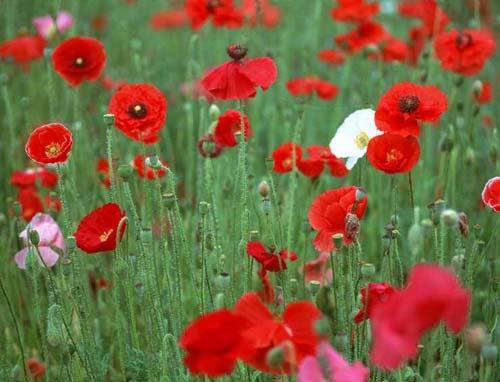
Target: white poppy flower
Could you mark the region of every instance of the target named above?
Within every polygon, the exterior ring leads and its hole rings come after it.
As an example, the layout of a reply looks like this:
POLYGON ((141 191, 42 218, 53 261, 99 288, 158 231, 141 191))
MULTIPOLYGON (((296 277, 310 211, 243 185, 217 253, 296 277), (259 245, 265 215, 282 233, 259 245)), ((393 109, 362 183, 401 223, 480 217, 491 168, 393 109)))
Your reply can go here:
POLYGON ((349 170, 353 168, 359 158, 361 158, 366 154, 368 142, 375 136, 382 134, 377 128, 375 124, 375 111, 371 109, 361 109, 354 112, 348 116, 337 130, 329 146, 332 153, 339 158, 347 158, 346 166, 349 170))

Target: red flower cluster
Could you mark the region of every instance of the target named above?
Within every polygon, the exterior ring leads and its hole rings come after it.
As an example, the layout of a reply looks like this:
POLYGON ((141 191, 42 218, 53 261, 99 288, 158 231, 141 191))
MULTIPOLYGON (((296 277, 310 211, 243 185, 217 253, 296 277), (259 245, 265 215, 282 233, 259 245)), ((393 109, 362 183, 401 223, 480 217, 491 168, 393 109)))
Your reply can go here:
POLYGON ((371 139, 367 148, 367 158, 373 167, 388 174, 409 172, 418 162, 420 155, 420 146, 417 139, 412 136, 405 137, 397 134, 385 133, 371 139))
POLYGON ((297 260, 297 256, 295 252, 292 252, 286 249, 282 249, 277 253, 273 250, 270 251, 266 249, 262 243, 258 241, 247 242, 247 254, 256 260, 261 266, 265 271, 274 272, 279 272, 287 269, 287 261, 293 261, 297 260))
POLYGON ((371 20, 374 16, 378 14, 380 7, 378 3, 367 3, 363 0, 338 0, 338 5, 336 8, 332 8, 331 13, 331 17, 335 20, 342 22, 361 22, 371 20))
POLYGON ((238 45, 232 45, 228 47, 227 51, 232 60, 209 70, 203 77, 200 84, 216 99, 229 100, 240 100, 255 97, 257 87, 267 90, 274 82, 277 76, 277 69, 273 60, 269 57, 265 57, 243 60, 247 53, 247 49, 238 45))
POLYGON ((167 100, 161 91, 151 84, 140 84, 124 85, 113 94, 108 107, 109 112, 115 116, 115 126, 128 137, 134 140, 148 144, 152 144, 158 142, 159 138, 159 133, 165 123, 167 110, 167 100))
POLYGON ((290 172, 296 166, 303 175, 314 178, 320 176, 326 165, 331 175, 335 177, 343 177, 347 175, 349 171, 346 167, 343 161, 334 156, 328 147, 317 145, 307 146, 306 151, 309 155, 307 158, 303 158, 302 147, 293 143, 284 143, 272 152, 272 157, 274 162, 273 171, 280 173, 290 172))
POLYGON ((357 25, 355 29, 347 33, 336 36, 335 40, 337 44, 352 54, 361 50, 372 44, 376 45, 384 41, 389 36, 383 25, 374 21, 366 21, 357 25))
POLYGON ((311 303, 307 301, 288 304, 281 318, 276 319, 255 293, 247 293, 238 300, 233 310, 223 309, 209 313, 198 318, 187 327, 180 339, 180 345, 187 353, 184 362, 192 374, 203 374, 214 377, 230 373, 233 369, 238 359, 259 370, 269 373, 278 374, 289 373, 296 368, 303 358, 314 354, 318 339, 314 329, 314 322, 321 317, 319 310, 311 303), (272 367, 266 362, 269 351, 279 346, 283 351, 283 363, 278 367, 272 367))
POLYGON ((311 76, 307 77, 301 77, 297 78, 287 81, 286 86, 287 89, 290 94, 296 97, 301 96, 311 96, 314 92, 317 96, 317 97, 323 100, 330 100, 336 97, 338 93, 338 88, 333 84, 327 81, 321 79, 315 76, 311 76))
POLYGON ((309 210, 308 216, 309 222, 313 229, 317 231, 317 234, 313 241, 315 248, 320 252, 330 252, 335 248, 332 236, 339 233, 343 234, 345 244, 349 244, 352 240, 346 229, 346 218, 349 213, 355 214, 359 220, 363 217, 367 203, 367 197, 363 196, 360 200, 356 200, 359 188, 353 186, 348 187, 342 187, 324 192, 315 198, 309 210))
MULTIPOLYGON (((146 160, 148 159, 141 155, 136 155, 131 163, 132 168, 134 169, 141 178, 145 178, 151 180, 162 177, 166 174, 166 170, 162 168, 156 170, 147 165, 146 160)), ((166 161, 160 160, 160 163, 165 167, 169 167, 169 165, 166 161)))
POLYGON ((51 123, 37 128, 32 131, 27 141, 25 148, 25 152, 30 159, 39 164, 62 163, 67 160, 71 150, 73 141, 71 132, 63 125, 59 123, 51 123))
POLYGON ((199 29, 209 20, 211 20, 212 24, 217 27, 238 28, 243 25, 243 16, 236 8, 232 0, 186 0, 184 7, 184 11, 188 17, 192 27, 195 31, 199 29))
POLYGON ((374 311, 378 305, 383 303, 391 296, 395 289, 391 287, 388 283, 382 282, 384 283, 369 283, 367 288, 363 288, 360 290, 361 298, 361 302, 362 306, 354 318, 354 322, 358 324, 366 320, 371 318, 374 311))
POLYGON ((125 218, 125 212, 121 210, 120 206, 115 203, 107 203, 91 212, 83 218, 74 234, 77 247, 88 254, 115 250, 118 242, 122 237, 125 231, 127 224, 125 218), (117 233, 120 229, 119 238, 117 241, 117 233))
POLYGON ((57 185, 58 180, 58 176, 56 172, 50 170, 43 167, 37 167, 18 171, 14 171, 11 175, 10 181, 12 185, 18 188, 24 188, 37 187, 38 184, 45 188, 52 189, 57 185))
MULTIPOLYGON (((241 132, 241 115, 238 110, 228 109, 218 117, 218 120, 213 133, 213 137, 216 144, 223 148, 226 147, 235 147, 238 143, 235 134, 241 132)), ((246 141, 253 134, 251 128, 248 118, 245 114, 243 117, 243 127, 244 125, 243 133, 246 141)))
POLYGON ((84 81, 94 81, 99 78, 105 65, 106 59, 106 53, 103 45, 99 40, 89 37, 72 37, 59 44, 55 49, 52 55, 52 61, 54 70, 72 86, 78 86, 84 81))
POLYGON ((0 58, 7 60, 12 60, 14 64, 20 65, 22 69, 27 70, 31 61, 37 60, 43 57, 44 51, 47 44, 45 40, 37 35, 35 36, 20 36, 4 42, 0 44, 0 58))
POLYGON ((454 30, 439 35, 435 42, 435 51, 436 55, 441 62, 442 68, 448 70, 467 76, 471 76, 480 72, 484 66, 486 61, 492 56, 496 49, 496 43, 494 37, 489 31, 483 30, 478 30, 466 29, 461 32, 454 30))
POLYGON ((451 332, 457 333, 464 327, 467 321, 470 304, 470 291, 461 288, 456 276, 448 270, 437 265, 422 264, 414 267, 409 276, 406 288, 394 290, 390 293, 384 292, 384 299, 373 306, 370 316, 373 330, 373 344, 371 355, 373 364, 379 367, 392 370, 398 368, 403 362, 416 356, 420 339, 425 333, 443 321, 451 332))

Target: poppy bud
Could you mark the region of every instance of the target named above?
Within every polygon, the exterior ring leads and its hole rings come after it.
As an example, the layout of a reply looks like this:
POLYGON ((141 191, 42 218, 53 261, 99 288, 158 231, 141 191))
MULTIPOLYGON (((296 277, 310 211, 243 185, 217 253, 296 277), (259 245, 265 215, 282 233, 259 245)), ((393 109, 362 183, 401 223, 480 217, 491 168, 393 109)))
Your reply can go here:
POLYGON ((311 292, 311 293, 314 297, 317 293, 320 287, 320 282, 316 280, 313 280, 309 282, 309 288, 311 292))
POLYGON ((466 329, 465 334, 465 339, 468 349, 477 354, 480 353, 483 346, 488 343, 489 337, 486 326, 482 323, 473 323, 466 329))
POLYGON ((439 143, 439 147, 441 152, 451 152, 454 146, 454 141, 451 137, 450 135, 446 134, 441 139, 439 143))
MULTIPOLYGON (((339 251, 341 249, 343 245, 344 235, 341 233, 337 233, 332 236, 332 239, 334 243, 335 249, 336 247, 339 251)), ((346 218, 347 220, 347 215, 346 218)))
POLYGON ((374 264, 368 263, 363 263, 361 266, 361 272, 360 270, 362 277, 366 280, 371 280, 373 276, 374 276, 376 272, 376 268, 374 264))
POLYGON ((201 201, 199 204, 199 211, 200 215, 204 216, 205 215, 208 213, 210 206, 210 204, 204 201, 201 201))
POLYGON ((221 113, 220 114, 220 110, 217 105, 213 104, 212 104, 209 109, 209 113, 210 119, 212 122, 216 122, 218 119, 221 113))
POLYGON ((146 165, 154 170, 158 170, 162 168, 163 167, 160 161, 158 156, 155 154, 154 154, 147 157, 146 156, 145 163, 146 165))
POLYGON ((13 201, 13 207, 14 213, 16 216, 20 216, 22 211, 22 210, 21 206, 19 202, 15 201, 14 203, 13 201))
POLYGON ((222 290, 223 290, 227 289, 230 285, 230 276, 229 274, 225 272, 221 272, 217 277, 216 282, 217 280, 217 286, 222 290))
POLYGON ((298 283, 297 279, 294 278, 290 278, 292 279, 289 279, 289 289, 291 296, 295 298, 297 294, 298 290, 298 283))
POLYGON ((214 300, 214 305, 215 309, 221 309, 225 307, 224 294, 222 293, 217 293, 214 300))
POLYGON ((267 352, 266 357, 266 361, 267 365, 271 368, 279 368, 283 365, 285 358, 285 352, 282 346, 276 346, 267 352))
POLYGON ((358 204, 366 195, 366 190, 362 187, 357 187, 356 191, 355 192, 355 200, 358 204))
POLYGON ((121 180, 127 181, 132 172, 132 168, 128 165, 123 165, 125 164, 121 165, 120 165, 117 170, 117 174, 123 179, 121 180))
POLYGON ((497 346, 492 344, 485 344, 487 345, 483 345, 481 352, 483 357, 485 361, 490 362, 495 362, 497 358, 498 354, 497 346))
POLYGON ((197 147, 200 154, 201 155, 206 158, 214 158, 220 155, 222 151, 222 146, 216 143, 214 139, 212 134, 206 133, 198 140, 197 147))
POLYGON ((469 228, 468 219, 467 215, 463 212, 459 212, 461 213, 458 213, 458 220, 459 230, 462 235, 462 236, 467 237, 469 233, 469 228))
POLYGON ((162 195, 162 198, 165 205, 168 209, 172 209, 174 207, 175 201, 175 195, 172 193, 167 193, 162 195))
POLYGON ((398 226, 399 220, 399 216, 397 214, 393 214, 390 219, 391 223, 394 227, 398 226))
POLYGON ((238 61, 242 59, 247 55, 248 49, 245 47, 239 44, 233 44, 227 47, 227 53, 233 60, 238 61))
POLYGON ((335 305, 335 301, 333 291, 331 287, 327 285, 323 285, 318 291, 316 295, 316 304, 320 311, 328 317, 333 318, 334 316, 335 305))
POLYGON ((483 89, 483 84, 481 80, 475 80, 472 87, 473 94, 475 97, 479 97, 483 89))
POLYGON ((40 237, 38 232, 35 230, 30 229, 28 232, 29 239, 31 243, 35 246, 38 246, 40 241, 40 237))
POLYGON ((314 322, 314 328, 317 335, 321 338, 329 338, 330 334, 330 324, 328 320, 326 319, 320 319, 314 322))
POLYGON ((302 228, 303 232, 307 234, 308 233, 312 232, 312 228, 308 220, 306 219, 305 219, 302 224, 302 228))
POLYGON ((348 240, 354 240, 359 233, 360 228, 360 224, 359 219, 355 214, 351 213, 347 213, 346 217, 345 218, 345 229, 347 236, 348 240))
POLYGON ((262 180, 259 184, 258 187, 258 191, 261 197, 263 198, 267 198, 269 194, 269 189, 270 191, 269 185, 266 180, 262 180))
POLYGON ((441 214, 441 221, 449 228, 453 228, 457 226, 458 222, 458 215, 456 211, 451 209, 445 209, 441 214))
POLYGON ((392 240, 391 236, 387 234, 384 234, 382 237, 382 244, 384 252, 385 252, 389 251, 392 240))
POLYGON ((114 114, 104 114, 103 116, 104 124, 105 122, 106 126, 111 127, 113 126, 115 121, 115 117, 114 114))

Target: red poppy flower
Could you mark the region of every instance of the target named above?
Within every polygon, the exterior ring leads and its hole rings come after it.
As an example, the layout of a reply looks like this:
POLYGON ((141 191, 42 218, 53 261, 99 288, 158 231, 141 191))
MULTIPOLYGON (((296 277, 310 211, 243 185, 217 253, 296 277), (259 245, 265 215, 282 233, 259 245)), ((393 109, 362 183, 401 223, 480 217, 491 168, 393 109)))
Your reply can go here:
POLYGON ((372 44, 377 44, 383 41, 387 37, 387 33, 383 25, 372 21, 361 22, 353 31, 334 37, 337 44, 345 49, 350 53, 355 53, 363 49, 372 44))
POLYGON ((56 197, 54 197, 50 195, 46 195, 44 199, 45 210, 55 212, 60 212, 62 208, 62 203, 60 199, 56 197))
POLYGON ((257 273, 262 285, 262 289, 259 291, 257 293, 259 297, 264 303, 269 304, 274 304, 276 298, 274 289, 270 281, 266 270, 264 266, 261 266, 257 273))
MULTIPOLYGON (((241 132, 241 116, 239 110, 230 109, 219 116, 217 124, 214 131, 213 137, 216 143, 222 147, 232 147, 238 144, 234 133, 241 132)), ((244 130, 245 141, 252 135, 252 132, 247 115, 243 116, 244 130)))
MULTIPOLYGON (((141 178, 145 178, 149 180, 154 180, 152 179, 163 177, 167 172, 162 168, 155 170, 146 164, 147 159, 141 155, 136 155, 132 161, 131 166, 135 169, 137 173, 141 178)), ((168 163, 160 159, 160 163, 165 167, 169 167, 168 163)))
POLYGON ((473 98, 477 103, 481 104, 485 104, 491 102, 493 98, 493 88, 490 82, 486 81, 482 81, 480 85, 479 89, 475 90, 473 94, 473 98))
POLYGON ((68 158, 72 147, 72 134, 65 126, 59 123, 53 123, 41 126, 32 131, 26 143, 25 150, 28 157, 32 160, 40 164, 59 163, 65 162, 68 158))
POLYGON ((241 14, 235 7, 232 0, 186 0, 184 7, 186 13, 194 30, 199 30, 210 18, 213 25, 217 27, 238 28, 242 26, 243 22, 243 17, 241 14))
POLYGON ((380 7, 378 3, 365 3, 364 0, 338 0, 338 5, 336 8, 332 8, 331 13, 331 17, 335 20, 343 22, 359 22, 368 21, 378 14, 380 7))
POLYGON ((321 252, 317 258, 313 260, 306 262, 302 270, 304 276, 304 280, 308 285, 311 281, 315 281, 322 285, 327 284, 331 282, 333 278, 333 273, 332 269, 328 267, 330 254, 327 252, 321 252))
POLYGON ((500 177, 494 177, 486 183, 482 192, 482 200, 484 204, 488 206, 496 212, 500 212, 500 177))
POLYGON ((321 99, 325 100, 329 100, 334 98, 338 93, 338 88, 333 84, 327 81, 318 78, 314 76, 310 76, 308 77, 304 77, 296 78, 287 82, 286 85, 288 92, 294 96, 311 96, 313 92, 321 99))
POLYGON ((447 269, 436 265, 422 264, 414 267, 409 275, 407 287, 400 290, 396 290, 388 296, 385 302, 377 304, 373 309, 371 316, 371 320, 373 332, 373 345, 371 353, 371 358, 374 365, 386 369, 396 369, 405 361, 416 356, 420 339, 425 333, 443 321, 451 332, 457 333, 464 327, 467 322, 470 303, 470 291, 461 288, 457 277, 447 269))
POLYGON ((46 368, 44 364, 39 361, 35 358, 31 358, 26 361, 26 365, 31 375, 34 379, 38 379, 42 377, 45 373, 46 372, 46 368))
POLYGON ((367 151, 367 158, 373 167, 388 174, 402 173, 411 171, 418 161, 420 156, 420 146, 417 139, 412 136, 403 137, 397 134, 386 133, 372 138, 368 144, 367 151))
POLYGON ((382 48, 382 60, 385 62, 406 62, 409 57, 409 50, 408 46, 405 42, 395 38, 391 37, 384 42, 382 48))
POLYGON ((174 9, 170 10, 159 11, 152 15, 150 22, 150 27, 154 30, 161 30, 174 28, 179 27, 184 25, 188 22, 188 18, 184 10, 185 9, 174 9))
POLYGON ((241 13, 250 26, 254 26, 259 23, 266 27, 271 28, 275 26, 279 23, 281 16, 281 12, 280 8, 275 5, 271 4, 268 0, 243 0, 240 9, 241 13))
POLYGON ((257 87, 261 88, 265 91, 273 84, 277 76, 277 69, 273 60, 269 57, 265 57, 243 60, 247 53, 247 49, 236 45, 231 45, 227 50, 229 55, 233 60, 229 61, 210 70, 205 74, 201 81, 201 85, 213 96, 218 99, 227 100, 240 100, 255 97, 257 87))
POLYGON ((128 84, 117 90, 113 95, 110 101, 108 109, 115 117, 115 126, 127 136, 131 139, 149 144, 156 143, 159 139, 158 134, 165 123, 167 110, 167 101, 162 92, 154 86, 149 84, 128 84))
MULTIPOLYGON (((115 250, 117 243, 117 233, 120 223, 125 216, 125 212, 121 210, 119 205, 115 203, 107 203, 91 212, 82 219, 74 235, 77 247, 88 254, 115 250)), ((121 226, 120 237, 120 241, 126 228, 126 220, 121 226)))
POLYGON ((102 183, 106 188, 109 188, 111 184, 110 180, 109 167, 109 163, 107 159, 100 158, 97 162, 96 166, 96 170, 98 173, 102 183))
POLYGON ((434 46, 436 55, 441 62, 442 68, 448 70, 467 76, 475 75, 481 71, 486 61, 492 56, 496 49, 496 43, 494 38, 490 32, 485 30, 478 30, 466 29, 461 32, 454 30, 445 33, 441 33, 437 38, 434 46))
POLYGON ((191 323, 184 331, 179 341, 180 346, 187 352, 183 362, 192 374, 203 374, 213 377, 229 374, 235 366, 239 351, 241 340, 241 334, 246 324, 245 318, 241 317, 226 309, 222 309, 201 316, 191 323))
POLYGON ((447 99, 445 94, 435 86, 431 85, 419 85, 408 82, 402 82, 395 85, 384 94, 379 101, 375 115, 376 124, 379 130, 386 132, 390 132, 404 136, 411 135, 418 136, 420 132, 418 121, 434 122, 438 120, 443 112, 447 111, 447 99))
POLYGON ((345 177, 349 172, 343 161, 339 159, 331 153, 329 147, 317 145, 310 145, 306 150, 309 155, 309 158, 302 158, 297 164, 299 170, 305 175, 309 177, 316 177, 322 174, 325 164, 329 168, 330 174, 335 177, 345 177))
POLYGON ((247 242, 247 254, 255 259, 259 263, 260 263, 265 270, 271 272, 279 272, 287 269, 287 261, 293 261, 297 260, 297 256, 295 252, 288 251, 287 249, 283 249, 276 253, 273 251, 268 251, 261 242, 257 241, 247 242))
POLYGON ((106 59, 106 53, 103 45, 99 40, 89 37, 71 37, 58 45, 55 49, 52 55, 52 61, 55 71, 62 77, 72 86, 77 86, 84 81, 94 81, 98 79, 105 65, 106 59))
POLYGON ((269 373, 278 374, 289 373, 296 369, 299 363, 307 356, 315 354, 315 348, 319 340, 314 329, 314 322, 322 317, 320 312, 310 301, 296 302, 287 305, 281 318, 275 320, 272 314, 255 293, 247 293, 238 300, 233 313, 247 320, 247 326, 241 334, 242 338, 240 357, 244 362, 259 370, 269 373), (284 356, 283 364, 278 368, 271 368, 266 361, 267 355, 270 350, 278 346, 283 346, 284 356))
POLYGON ((390 286, 390 284, 383 282, 385 283, 368 283, 368 296, 367 293, 367 288, 363 288, 360 290, 361 298, 361 302, 362 306, 354 318, 354 322, 358 324, 366 320, 371 318, 373 312, 376 308, 378 304, 384 303, 395 290, 395 289, 390 286))
POLYGON ((7 59, 12 59, 15 64, 19 65, 26 70, 30 62, 39 59, 43 57, 44 51, 47 44, 43 38, 37 35, 38 36, 21 36, 4 42, 0 44, 0 58, 7 59))
POLYGON ((44 207, 41 199, 35 188, 28 187, 30 188, 22 188, 18 190, 17 195, 17 200, 21 207, 21 214, 25 221, 30 222, 34 215, 38 213, 44 212, 44 207))
POLYGON ((313 229, 318 232, 313 241, 315 248, 320 252, 331 252, 334 248, 332 236, 341 232, 344 236, 344 243, 349 244, 352 240, 351 235, 347 235, 345 221, 348 213, 353 213, 360 219, 363 217, 367 203, 367 197, 365 196, 358 202, 356 202, 356 195, 359 189, 353 185, 349 187, 341 187, 336 189, 332 189, 322 193, 312 202, 308 215, 309 221, 313 229))
POLYGON ((412 18, 418 18, 423 22, 421 27, 424 32, 426 37, 431 37, 439 34, 449 22, 449 17, 438 4, 436 0, 405 0, 399 4, 399 12, 402 16, 412 18))
POLYGON ((301 161, 302 155, 302 150, 300 146, 296 144, 292 143, 283 144, 273 151, 272 156, 274 162, 273 167, 273 171, 279 173, 284 173, 292 171, 295 165, 301 161))
POLYGON ((319 60, 333 65, 340 65, 344 63, 345 61, 345 54, 339 50, 333 49, 326 49, 320 51, 317 56, 319 60))
POLYGON ((57 184, 58 180, 58 176, 56 172, 47 169, 43 167, 39 167, 33 170, 32 168, 20 171, 14 171, 11 175, 10 181, 12 185, 19 188, 36 187, 38 181, 43 188, 54 188, 57 184))

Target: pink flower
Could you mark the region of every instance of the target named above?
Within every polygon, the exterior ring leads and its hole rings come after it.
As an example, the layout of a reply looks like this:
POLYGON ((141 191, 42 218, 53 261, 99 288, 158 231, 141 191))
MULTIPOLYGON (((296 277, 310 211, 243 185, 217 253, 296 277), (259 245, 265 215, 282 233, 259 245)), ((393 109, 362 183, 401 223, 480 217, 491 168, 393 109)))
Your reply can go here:
POLYGON ((47 15, 33 18, 33 23, 39 35, 44 38, 49 39, 54 36, 55 33, 58 32, 62 34, 73 26, 73 19, 70 13, 62 11, 57 14, 55 22, 52 17, 53 16, 47 15))
POLYGON ((317 353, 315 357, 311 356, 306 357, 300 364, 298 374, 298 382, 314 382, 331 381, 354 382, 366 382, 369 376, 369 370, 359 362, 355 362, 352 366, 345 360, 330 346, 328 342, 324 341, 318 345, 317 353))
POLYGON ((316 259, 306 262, 302 270, 306 284, 308 284, 312 281, 316 281, 323 285, 332 281, 333 275, 332 269, 328 267, 329 257, 330 256, 329 252, 320 252, 319 256, 316 259))
POLYGON ((25 245, 26 246, 15 255, 15 262, 20 269, 26 269, 26 259, 29 253, 36 255, 41 266, 47 265, 49 267, 55 266, 60 256, 59 252, 64 253, 65 249, 64 237, 58 225, 50 215, 41 213, 37 213, 32 219, 25 229, 19 235, 25 245), (28 237, 30 231, 36 231, 39 236, 38 248, 43 261, 39 257, 30 241, 28 237))

